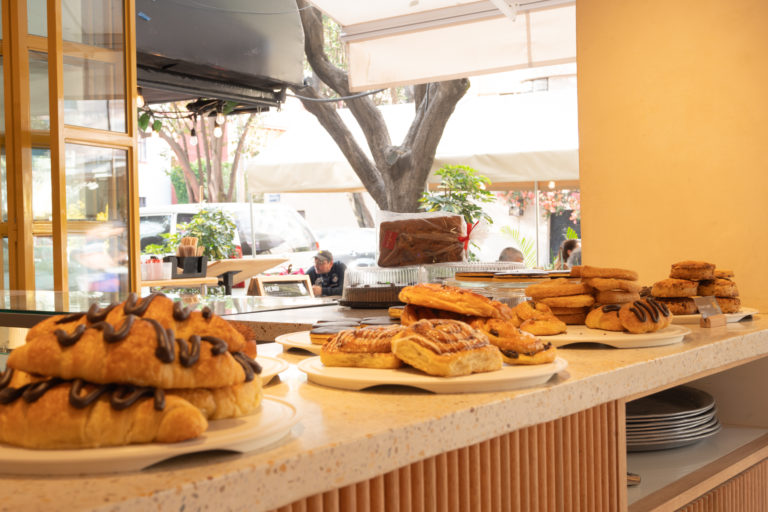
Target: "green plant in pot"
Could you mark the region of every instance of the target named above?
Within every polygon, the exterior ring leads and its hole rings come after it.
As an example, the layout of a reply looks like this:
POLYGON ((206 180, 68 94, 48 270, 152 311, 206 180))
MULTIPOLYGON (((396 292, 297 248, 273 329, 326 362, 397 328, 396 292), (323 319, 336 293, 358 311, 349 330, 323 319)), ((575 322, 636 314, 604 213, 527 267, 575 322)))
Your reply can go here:
MULTIPOLYGON (((480 220, 486 220, 489 224, 493 222, 492 218, 483 211, 481 204, 493 202, 496 197, 486 188, 491 184, 490 180, 471 167, 462 165, 445 165, 434 173, 442 179, 436 191, 425 191, 419 201, 426 211, 446 211, 462 215, 467 225, 467 237, 480 220)), ((477 260, 473 252, 468 251, 468 260, 477 260)), ((474 247, 478 247, 475 243, 471 243, 474 247)))
POLYGON ((184 237, 197 237, 199 246, 204 247, 204 255, 210 260, 226 259, 236 256, 237 252, 234 241, 236 226, 232 218, 221 210, 204 208, 194 215, 188 223, 178 225, 177 233, 167 236, 167 246, 171 248, 174 253, 184 237))

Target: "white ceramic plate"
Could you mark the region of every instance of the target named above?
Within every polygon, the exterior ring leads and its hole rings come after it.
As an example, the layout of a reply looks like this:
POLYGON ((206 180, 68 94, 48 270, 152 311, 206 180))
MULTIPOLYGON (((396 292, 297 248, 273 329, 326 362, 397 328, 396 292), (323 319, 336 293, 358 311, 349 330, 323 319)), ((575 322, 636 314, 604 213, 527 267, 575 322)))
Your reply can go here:
POLYGON ((300 331, 298 332, 284 334, 276 337, 274 341, 284 346, 283 347, 284 351, 293 348, 301 349, 312 353, 319 356, 322 345, 312 343, 309 335, 309 331, 300 331))
POLYGON ((156 463, 176 456, 210 450, 226 450, 243 453, 269 445, 282 439, 299 420, 299 416, 294 406, 278 398, 264 397, 259 412, 238 418, 211 421, 207 431, 198 438, 178 443, 153 443, 114 447, 72 450, 32 450, 0 444, 0 472, 29 475, 71 475, 137 471, 156 463))
POLYGON ((283 360, 267 356, 257 356, 256 359, 257 363, 261 366, 262 370, 259 375, 262 381, 262 385, 265 385, 271 381, 273 377, 289 368, 289 363, 283 360))
POLYGON ((662 330, 650 333, 640 334, 632 334, 623 332, 607 331, 596 329, 590 329, 583 325, 569 325, 566 333, 557 335, 541 337, 558 347, 570 344, 587 342, 604 344, 617 348, 636 348, 662 346, 681 342, 686 334, 692 333, 689 328, 677 325, 671 325, 662 330))
MULTIPOLYGON (((758 309, 744 307, 737 313, 731 313, 725 314, 727 324, 737 322, 748 316, 758 313, 758 309)), ((694 314, 692 315, 673 315, 673 323, 678 324, 699 324, 701 315, 699 314, 694 314)))
POLYGON ((431 376, 412 368, 388 369, 380 369, 337 367, 325 367, 319 357, 313 357, 299 362, 298 368, 306 373, 310 382, 341 389, 358 390, 380 385, 397 385, 413 387, 437 393, 459 393, 504 391, 536 386, 544 384, 554 375, 567 367, 567 361, 559 357, 549 364, 535 365, 503 366, 501 370, 456 377, 441 377, 431 376))

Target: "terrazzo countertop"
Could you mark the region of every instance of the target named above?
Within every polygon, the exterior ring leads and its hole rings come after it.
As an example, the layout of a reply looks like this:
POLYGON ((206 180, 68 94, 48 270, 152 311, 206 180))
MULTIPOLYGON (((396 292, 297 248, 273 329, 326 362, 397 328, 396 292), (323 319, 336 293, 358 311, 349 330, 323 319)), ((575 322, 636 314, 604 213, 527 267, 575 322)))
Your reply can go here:
POLYGON ((335 305, 308 308, 227 315, 221 315, 226 319, 248 324, 252 330, 255 337, 259 342, 272 341, 278 336, 293 332, 310 329, 312 324, 320 320, 330 320, 350 318, 362 318, 376 316, 388 315, 387 309, 353 309, 348 307, 335 305))
POLYGON ((69 477, 43 476, 0 476, 0 488, 4 489, 0 510, 168 510, 227 509, 268 510, 313 494, 361 481, 436 454, 474 444, 527 426, 557 419, 608 401, 639 395, 768 354, 768 320, 760 317, 709 330, 694 326, 683 342, 654 348, 614 349, 594 345, 560 349, 558 354, 569 362, 568 368, 540 387, 505 392, 440 395, 403 388, 387 388, 358 392, 332 389, 310 383, 294 365, 310 355, 305 353, 283 352, 280 344, 259 345, 260 355, 272 355, 292 365, 265 387, 265 395, 281 398, 296 406, 302 417, 286 438, 268 447, 246 454, 211 453, 182 457, 139 472, 69 477))

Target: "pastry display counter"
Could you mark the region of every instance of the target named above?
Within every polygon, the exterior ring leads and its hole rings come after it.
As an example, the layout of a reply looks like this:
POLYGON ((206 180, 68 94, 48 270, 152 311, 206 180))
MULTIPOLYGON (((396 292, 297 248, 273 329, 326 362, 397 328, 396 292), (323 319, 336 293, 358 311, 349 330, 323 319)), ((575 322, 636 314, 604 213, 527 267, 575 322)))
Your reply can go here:
MULTIPOLYGON (((15 491, 4 498, 0 510, 43 509, 92 509, 115 510, 200 508, 270 510, 296 503, 295 510, 374 509, 397 500, 402 510, 436 507, 439 511, 464 506, 480 509, 529 510, 564 508, 576 510, 616 510, 628 507, 625 473, 629 468, 624 452, 624 401, 697 379, 720 401, 720 393, 751 394, 754 376, 732 375, 768 354, 768 320, 757 318, 707 330, 694 326, 684 342, 655 348, 615 349, 586 344, 560 349, 559 355, 568 361, 568 368, 542 386, 514 391, 465 394, 434 394, 397 386, 361 391, 347 391, 310 384, 295 365, 312 354, 284 352, 279 344, 259 344, 260 354, 285 360, 292 365, 264 389, 266 396, 284 400, 295 407, 302 417, 283 440, 246 454, 208 452, 170 460, 139 472, 75 476, 1 476, 0 485, 15 491), (718 378, 737 388, 728 390, 718 378)), ((681 506, 730 478, 750 461, 753 465, 767 446, 768 421, 757 411, 758 401, 743 399, 724 408, 721 417, 727 435, 716 442, 723 446, 689 468, 682 462, 677 473, 670 469, 660 482, 651 477, 671 452, 643 454, 661 461, 639 470, 653 485, 633 490, 631 510, 649 510, 667 503, 664 497, 672 491, 687 498, 681 506)))

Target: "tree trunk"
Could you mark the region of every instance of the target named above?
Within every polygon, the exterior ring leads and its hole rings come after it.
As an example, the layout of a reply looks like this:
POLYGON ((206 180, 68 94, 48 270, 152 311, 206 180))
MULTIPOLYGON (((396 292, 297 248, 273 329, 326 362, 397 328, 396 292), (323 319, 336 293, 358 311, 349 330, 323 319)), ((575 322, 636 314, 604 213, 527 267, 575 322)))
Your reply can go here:
POLYGON ((356 217, 358 225, 358 227, 367 228, 375 227, 374 220, 370 211, 364 201, 363 194, 359 192, 349 193, 349 199, 356 217))
MULTIPOLYGON (((382 115, 369 96, 344 100, 362 130, 373 159, 367 156, 331 104, 312 100, 321 98, 313 86, 290 87, 310 113, 314 114, 337 144, 369 193, 381 209, 402 212, 416 212, 419 206, 418 200, 425 188, 437 147, 445 126, 456 105, 469 87, 467 78, 413 87, 417 113, 401 146, 393 146, 382 115)), ((342 97, 350 96, 347 73, 333 65, 324 52, 324 36, 321 12, 303 0, 296 0, 305 33, 305 54, 317 78, 342 97)))

